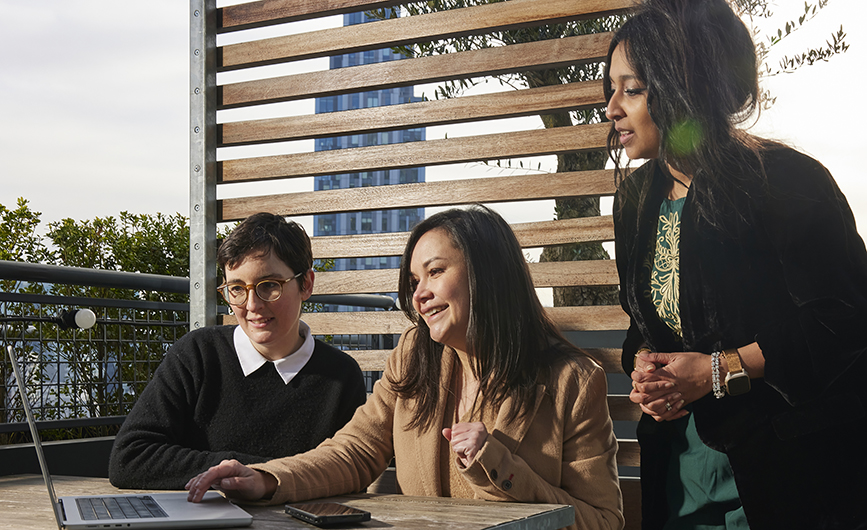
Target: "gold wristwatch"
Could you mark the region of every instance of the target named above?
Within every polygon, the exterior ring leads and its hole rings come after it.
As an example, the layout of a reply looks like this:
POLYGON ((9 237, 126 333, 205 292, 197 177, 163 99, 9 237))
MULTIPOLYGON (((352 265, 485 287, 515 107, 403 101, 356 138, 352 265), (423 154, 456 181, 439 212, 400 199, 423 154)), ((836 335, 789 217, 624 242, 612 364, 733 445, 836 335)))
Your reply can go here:
POLYGON ((728 394, 733 396, 743 394, 749 391, 751 387, 749 375, 743 366, 737 349, 732 348, 722 351, 728 367, 728 372, 725 378, 725 387, 728 394))

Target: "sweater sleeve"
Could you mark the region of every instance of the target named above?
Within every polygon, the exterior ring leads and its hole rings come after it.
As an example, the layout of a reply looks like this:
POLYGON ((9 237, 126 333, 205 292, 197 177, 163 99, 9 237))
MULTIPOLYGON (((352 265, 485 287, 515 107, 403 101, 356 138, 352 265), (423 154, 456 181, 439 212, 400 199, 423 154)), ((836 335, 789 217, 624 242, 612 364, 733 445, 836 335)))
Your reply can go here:
POLYGON ((109 462, 109 477, 112 484, 120 488, 181 489, 191 477, 226 459, 236 459, 247 464, 267 460, 267 457, 231 451, 210 451, 193 449, 200 444, 195 441, 193 413, 198 401, 200 382, 204 376, 182 360, 181 350, 200 346, 186 335, 170 349, 124 422, 115 440, 109 462))
POLYGON ((790 155, 776 159, 773 168, 768 163, 771 182, 769 198, 760 210, 767 237, 779 261, 795 310, 759 332, 756 337, 765 358, 765 379, 792 405, 804 404, 821 395, 864 354, 867 344, 862 333, 867 325, 867 254, 847 201, 826 169, 813 159, 789 151, 790 155))
MULTIPOLYGON (((591 371, 582 371, 567 378, 569 382, 565 388, 554 390, 563 393, 556 402, 565 404, 560 479, 559 485, 550 483, 536 473, 530 465, 493 436, 489 436, 485 444, 470 466, 462 471, 465 477, 480 498, 507 501, 566 504, 574 505, 576 522, 569 529, 619 529, 623 527, 622 500, 617 477, 616 460, 617 445, 607 407, 607 384, 603 370, 597 366, 591 371)), ((534 424, 531 428, 542 428, 534 424)))

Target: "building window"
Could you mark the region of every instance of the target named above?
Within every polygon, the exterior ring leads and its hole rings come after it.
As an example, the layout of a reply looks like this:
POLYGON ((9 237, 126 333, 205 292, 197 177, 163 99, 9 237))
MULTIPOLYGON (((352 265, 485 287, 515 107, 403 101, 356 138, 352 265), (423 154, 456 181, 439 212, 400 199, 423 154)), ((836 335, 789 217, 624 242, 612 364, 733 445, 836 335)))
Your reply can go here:
POLYGON ((327 235, 332 234, 334 230, 335 215, 319 215, 318 218, 317 229, 319 234, 323 235, 327 235))

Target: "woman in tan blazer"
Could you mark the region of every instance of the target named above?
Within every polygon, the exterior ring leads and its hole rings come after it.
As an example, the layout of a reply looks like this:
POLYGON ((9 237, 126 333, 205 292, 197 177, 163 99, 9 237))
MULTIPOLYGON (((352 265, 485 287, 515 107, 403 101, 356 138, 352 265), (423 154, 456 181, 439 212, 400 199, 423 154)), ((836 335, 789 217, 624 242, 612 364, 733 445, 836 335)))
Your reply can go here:
POLYGON ((315 449, 301 455, 248 466, 228 460, 189 480, 190 501, 197 502, 213 484, 233 498, 277 504, 361 491, 378 477, 394 456, 400 490, 409 495, 446 496, 506 501, 572 504, 577 521, 569 528, 618 529, 623 527, 622 504, 615 463, 617 446, 608 414, 605 373, 591 358, 567 342, 546 314, 537 298, 521 249, 509 225, 497 214, 483 206, 440 212, 415 226, 401 261, 399 292, 402 309, 415 325, 402 336, 371 396, 342 430, 315 449))

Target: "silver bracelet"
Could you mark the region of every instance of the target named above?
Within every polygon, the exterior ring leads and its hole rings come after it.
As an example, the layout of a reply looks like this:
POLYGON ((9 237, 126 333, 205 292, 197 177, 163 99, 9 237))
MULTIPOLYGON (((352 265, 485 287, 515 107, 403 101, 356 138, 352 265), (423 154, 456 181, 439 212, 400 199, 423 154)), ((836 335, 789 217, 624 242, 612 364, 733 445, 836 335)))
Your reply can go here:
POLYGON ((712 376, 713 394, 716 399, 720 399, 724 397, 725 393, 721 385, 720 378, 720 358, 721 352, 717 351, 711 354, 712 368, 712 376))

